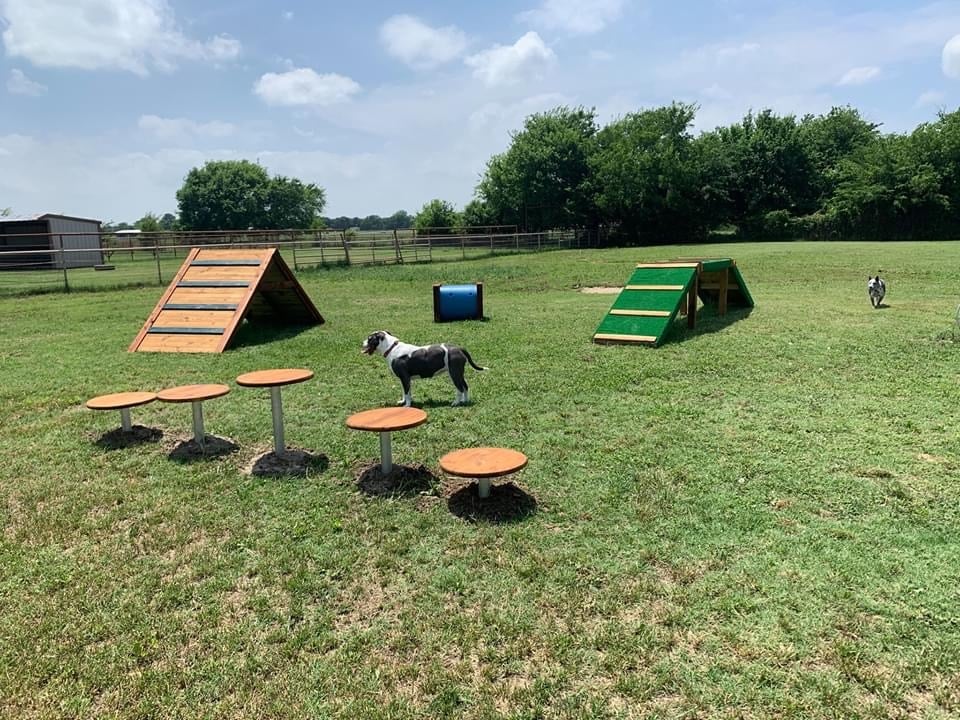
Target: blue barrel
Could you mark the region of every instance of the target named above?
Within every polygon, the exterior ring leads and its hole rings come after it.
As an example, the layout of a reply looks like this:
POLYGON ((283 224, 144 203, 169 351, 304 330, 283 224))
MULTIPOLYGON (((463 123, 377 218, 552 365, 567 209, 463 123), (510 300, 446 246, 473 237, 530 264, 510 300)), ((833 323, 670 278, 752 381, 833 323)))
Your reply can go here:
POLYGON ((476 284, 440 285, 434 285, 434 313, 436 322, 443 322, 468 319, 483 319, 483 300, 482 283, 476 284))

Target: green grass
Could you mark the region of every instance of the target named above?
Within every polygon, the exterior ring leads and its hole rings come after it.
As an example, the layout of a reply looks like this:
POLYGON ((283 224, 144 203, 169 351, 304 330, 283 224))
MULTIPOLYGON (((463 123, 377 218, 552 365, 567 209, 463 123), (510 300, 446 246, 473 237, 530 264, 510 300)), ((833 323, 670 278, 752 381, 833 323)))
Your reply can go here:
POLYGON ((128 354, 125 349, 160 296, 158 287, 0 300, 0 454, 0 717, 507 718, 945 718, 960 715, 960 524, 958 361, 953 322, 960 284, 960 244, 797 243, 557 252, 430 265, 324 270, 298 274, 328 324, 280 339, 246 331, 239 347, 221 355, 128 354), (616 296, 579 293, 575 287, 625 283, 635 262, 698 254, 735 257, 758 307, 731 323, 706 314, 694 332, 679 326, 661 349, 593 345, 590 337, 616 296), (453 388, 443 377, 414 385, 431 421, 394 437, 395 462, 428 465, 439 478, 427 488, 373 498, 356 487, 356 467, 378 456, 376 437, 345 428, 349 413, 394 402, 400 390, 381 359, 360 356, 361 340, 382 327, 411 342, 461 342, 489 372, 469 374, 474 405, 452 409, 453 388), (207 431, 240 444, 236 454, 186 464, 167 457, 174 439, 189 433, 189 409, 157 403, 133 410, 135 423, 165 430, 162 442, 106 451, 95 442, 120 419, 82 407, 94 394, 192 383, 229 382, 232 392, 205 405, 207 431), (515 481, 536 501, 536 512, 507 522, 468 521, 452 513, 436 459, 453 448, 485 444, 522 448, 531 462, 515 481), (242 371, 290 366, 315 369, 315 380, 284 389, 287 442, 328 458, 328 465, 296 478, 251 477, 241 470, 272 443, 266 394, 231 383, 242 371), (432 324, 431 283, 484 280, 487 322, 432 324), (871 309, 864 284, 879 267, 888 281, 887 309, 871 309))

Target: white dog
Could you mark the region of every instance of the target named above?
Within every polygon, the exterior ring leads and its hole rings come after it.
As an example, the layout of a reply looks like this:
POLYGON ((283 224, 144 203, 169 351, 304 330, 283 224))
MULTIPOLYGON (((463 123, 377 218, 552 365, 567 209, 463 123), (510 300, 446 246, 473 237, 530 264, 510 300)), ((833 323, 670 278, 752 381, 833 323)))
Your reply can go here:
POLYGON ((411 385, 414 378, 429 378, 443 370, 447 371, 456 389, 456 398, 452 406, 469 403, 468 386, 464 378, 465 367, 468 362, 476 370, 487 370, 488 368, 477 365, 466 350, 457 346, 448 344, 437 344, 426 346, 418 346, 402 342, 387 331, 378 331, 371 334, 362 345, 361 352, 370 355, 376 353, 384 356, 392 372, 400 379, 404 395, 399 405, 410 407, 412 403, 411 385))
POLYGON ((877 276, 873 277, 868 277, 867 289, 869 298, 873 307, 878 309, 885 296, 886 289, 884 280, 877 276))

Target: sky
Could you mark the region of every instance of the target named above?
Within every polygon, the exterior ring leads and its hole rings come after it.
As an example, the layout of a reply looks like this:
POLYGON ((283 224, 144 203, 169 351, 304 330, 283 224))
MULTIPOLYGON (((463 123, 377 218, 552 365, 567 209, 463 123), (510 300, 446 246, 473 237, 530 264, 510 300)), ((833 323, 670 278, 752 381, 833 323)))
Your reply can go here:
POLYGON ((175 196, 189 170, 211 160, 246 159, 260 163, 272 175, 295 177, 325 188, 327 216, 387 216, 401 209, 415 214, 428 200, 441 197, 461 209, 470 199, 490 157, 505 150, 526 116, 560 106, 595 108, 600 125, 631 112, 678 101, 697 104, 695 132, 738 121, 750 110, 817 115, 835 106, 852 105, 887 132, 906 132, 960 106, 960 1, 923 3, 916 0, 674 0, 488 0, 484 1, 362 0, 331 2, 291 0, 0 0, 0 206, 19 216, 51 212, 118 222, 178 211, 175 196))

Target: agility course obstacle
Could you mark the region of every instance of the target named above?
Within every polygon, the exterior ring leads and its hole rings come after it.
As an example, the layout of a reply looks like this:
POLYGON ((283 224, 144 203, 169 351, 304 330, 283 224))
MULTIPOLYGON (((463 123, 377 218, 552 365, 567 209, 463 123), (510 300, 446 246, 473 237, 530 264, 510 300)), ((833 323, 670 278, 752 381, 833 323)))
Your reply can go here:
POLYGON ((449 285, 433 284, 433 297, 434 321, 438 323, 466 319, 483 319, 483 282, 472 284, 449 285))
POLYGON ((215 353, 225 351, 243 320, 285 325, 314 325, 324 323, 323 318, 292 273, 276 248, 254 249, 220 249, 192 248, 183 264, 128 349, 130 351, 215 353))
POLYGON ((754 302, 734 260, 729 258, 682 258, 670 261, 638 264, 627 283, 598 327, 592 339, 598 343, 635 343, 656 346, 661 343, 678 314, 687 314, 688 327, 695 327, 698 297, 706 304, 716 304, 718 315, 725 315, 728 307, 754 307, 754 302))

